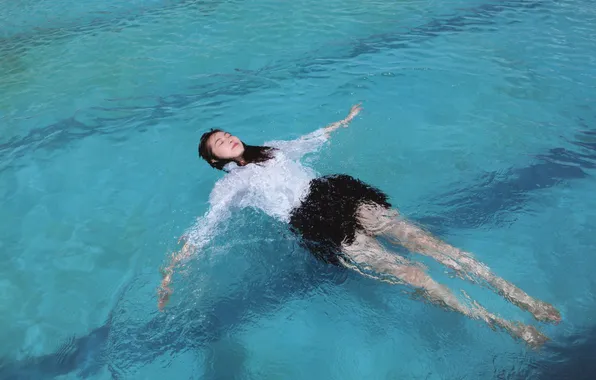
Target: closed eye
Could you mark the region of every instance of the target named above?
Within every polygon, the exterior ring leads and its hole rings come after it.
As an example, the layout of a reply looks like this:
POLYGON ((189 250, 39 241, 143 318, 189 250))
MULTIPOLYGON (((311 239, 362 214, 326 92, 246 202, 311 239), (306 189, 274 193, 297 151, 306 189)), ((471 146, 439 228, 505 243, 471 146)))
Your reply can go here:
MULTIPOLYGON (((223 138, 218 138, 215 143, 216 146, 220 146, 225 142, 221 139, 223 138)), ((225 132, 224 137, 228 137, 232 135, 230 133, 226 133, 225 132)))

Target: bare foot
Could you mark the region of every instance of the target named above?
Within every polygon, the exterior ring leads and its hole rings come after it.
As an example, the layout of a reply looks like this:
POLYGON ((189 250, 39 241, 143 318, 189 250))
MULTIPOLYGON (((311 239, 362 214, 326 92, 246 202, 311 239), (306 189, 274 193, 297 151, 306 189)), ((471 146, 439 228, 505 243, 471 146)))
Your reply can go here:
POLYGON ((515 305, 521 308, 521 309, 529 311, 539 321, 544 322, 548 322, 556 324, 560 323, 562 319, 559 311, 552 305, 537 299, 532 298, 519 289, 510 284, 505 281, 504 289, 501 290, 500 294, 515 305))
POLYGON ((526 342, 531 347, 536 349, 540 347, 550 339, 534 327, 529 325, 525 325, 519 322, 512 322, 505 320, 490 313, 475 301, 472 301, 474 305, 473 313, 476 317, 480 317, 482 319, 493 329, 497 326, 503 329, 515 338, 520 338, 526 342))

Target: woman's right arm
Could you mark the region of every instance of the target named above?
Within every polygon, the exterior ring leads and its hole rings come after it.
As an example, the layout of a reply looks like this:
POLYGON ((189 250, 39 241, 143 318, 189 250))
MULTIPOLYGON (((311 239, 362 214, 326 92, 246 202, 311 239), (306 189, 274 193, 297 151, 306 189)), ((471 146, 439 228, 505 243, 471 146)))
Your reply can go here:
POLYGON ((225 178, 217 182, 210 196, 210 205, 209 209, 203 217, 198 220, 194 227, 190 229, 183 237, 185 243, 180 251, 172 254, 169 265, 161 270, 163 278, 158 293, 158 307, 160 311, 164 308, 170 297, 172 290, 170 286, 175 267, 182 262, 188 259, 209 242, 210 238, 218 226, 230 216, 236 196, 239 194, 240 187, 238 183, 231 184, 229 180, 225 178))
POLYGON ((192 256, 196 251, 196 246, 188 241, 186 241, 184 245, 180 251, 173 254, 170 264, 165 268, 161 269, 161 273, 163 277, 160 287, 158 291, 158 308, 161 312, 169 300, 170 296, 173 291, 169 285, 170 285, 174 271, 175 266, 180 262, 192 256))

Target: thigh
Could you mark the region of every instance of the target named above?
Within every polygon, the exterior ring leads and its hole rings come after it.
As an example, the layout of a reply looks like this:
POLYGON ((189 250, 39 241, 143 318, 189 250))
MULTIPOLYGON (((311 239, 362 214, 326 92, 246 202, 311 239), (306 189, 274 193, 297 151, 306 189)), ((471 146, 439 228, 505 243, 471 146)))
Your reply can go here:
POLYGON ((393 253, 385 249, 377 240, 374 236, 367 235, 363 233, 357 233, 352 244, 342 246, 342 263, 346 266, 357 271, 362 274, 379 279, 379 275, 389 275, 409 283, 418 281, 417 277, 424 277, 424 266, 418 263, 413 263, 401 256, 393 253))
POLYGON ((395 209, 374 203, 362 203, 357 209, 356 216, 366 235, 375 236, 386 234, 386 232, 394 227, 399 221, 399 212, 395 209))
POLYGON ((404 219, 397 210, 374 204, 363 204, 358 209, 357 216, 360 223, 368 235, 375 236, 382 236, 388 239, 391 243, 400 245, 412 251, 417 251, 423 253, 429 250, 436 250, 439 246, 438 239, 434 238, 422 228, 404 219))

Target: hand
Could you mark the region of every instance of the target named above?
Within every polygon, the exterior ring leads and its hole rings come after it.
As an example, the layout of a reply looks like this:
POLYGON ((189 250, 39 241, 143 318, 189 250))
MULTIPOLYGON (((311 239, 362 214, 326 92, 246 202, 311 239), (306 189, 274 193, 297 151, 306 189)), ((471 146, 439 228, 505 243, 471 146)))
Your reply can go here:
POLYGON ((349 115, 342 121, 344 121, 344 125, 348 122, 352 120, 355 116, 357 116, 362 109, 361 104, 361 103, 355 104, 357 105, 352 106, 349 115))
POLYGON ((160 287, 158 291, 158 310, 162 311, 169 300, 171 295, 173 291, 169 286, 171 281, 171 277, 173 272, 173 268, 171 266, 166 269, 162 269, 161 271, 163 278, 160 287))
POLYGON ((159 296, 158 303, 158 308, 161 313, 168 302, 172 293, 172 289, 166 285, 163 284, 158 292, 159 296))

